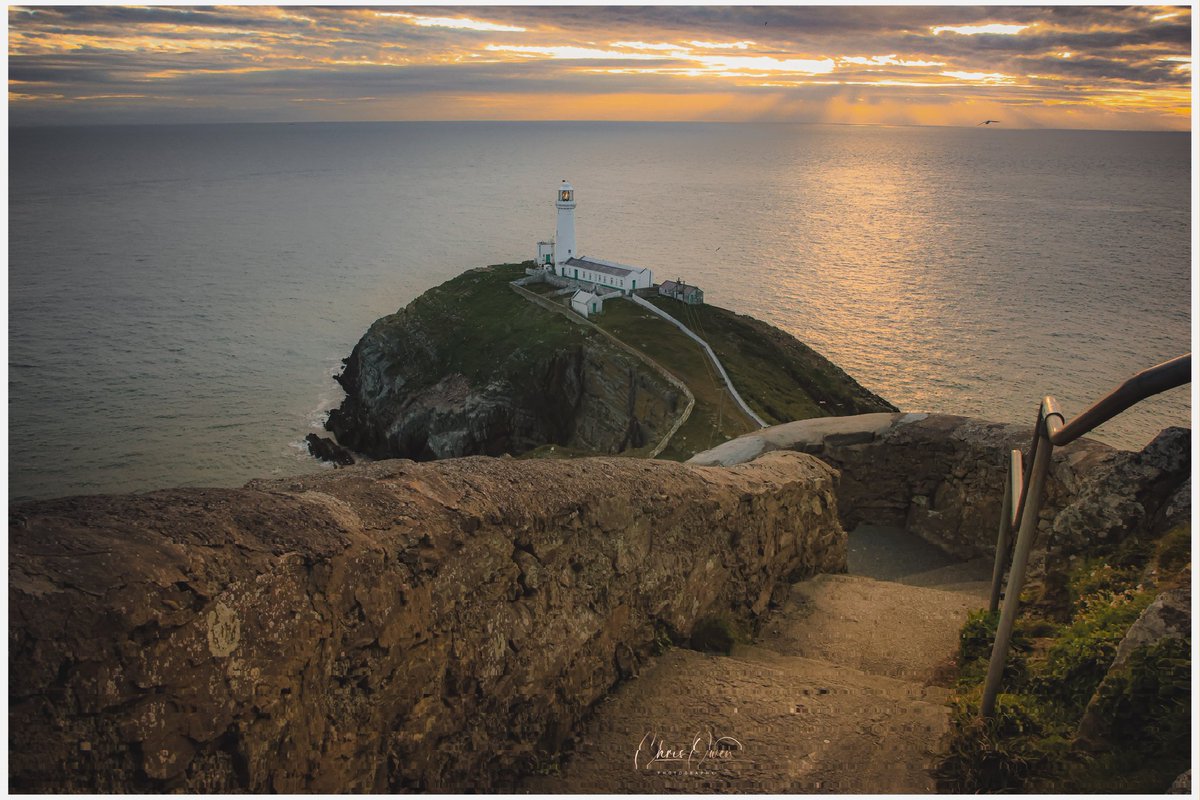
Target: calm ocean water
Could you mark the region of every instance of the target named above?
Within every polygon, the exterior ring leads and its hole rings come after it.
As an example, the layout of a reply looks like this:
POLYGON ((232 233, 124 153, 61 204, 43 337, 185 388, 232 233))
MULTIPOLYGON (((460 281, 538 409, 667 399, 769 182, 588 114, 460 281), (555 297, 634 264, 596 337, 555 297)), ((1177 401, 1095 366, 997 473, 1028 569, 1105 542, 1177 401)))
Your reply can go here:
MULTIPOLYGON (((1070 416, 1136 371, 1190 349, 1189 140, 1188 134, 860 127, 766 124, 400 123, 14 129, 10 131, 9 486, 12 499, 194 485, 235 486, 251 478, 318 470, 299 444, 341 396, 331 377, 369 323, 468 267, 533 258, 535 242, 554 233, 554 186, 566 176, 578 189, 577 238, 582 253, 652 267, 658 279, 681 277, 704 287, 708 301, 773 322, 814 346, 872 389, 907 410, 954 412, 1028 424, 1041 394, 1054 393, 1070 416)), ((1179 388, 1101 428, 1098 439, 1138 448, 1166 424, 1189 424, 1189 393, 1179 388)))

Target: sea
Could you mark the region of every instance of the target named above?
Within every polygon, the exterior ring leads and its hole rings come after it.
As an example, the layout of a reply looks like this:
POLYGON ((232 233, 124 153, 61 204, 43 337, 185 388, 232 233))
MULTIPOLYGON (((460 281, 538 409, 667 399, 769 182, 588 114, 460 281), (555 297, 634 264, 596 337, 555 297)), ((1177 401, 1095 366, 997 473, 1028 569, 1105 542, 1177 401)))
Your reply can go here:
MULTIPOLYGON (((1032 425, 1041 396, 1054 395, 1071 417, 1136 372, 1190 350, 1190 136, 1180 133, 769 124, 526 122, 522 123, 405 123, 11 128, 9 143, 9 491, 11 500, 190 486, 238 486, 251 479, 323 470, 302 444, 343 396, 333 377, 369 324, 467 268, 535 258, 537 241, 554 235, 554 190, 564 177, 576 187, 578 252, 653 269, 657 280, 680 278, 703 288, 707 302, 767 320, 814 347, 872 390, 907 411, 953 413, 1032 425)), ((1190 424, 1190 390, 1181 387, 1144 403, 1097 430, 1094 437, 1119 447, 1140 449, 1165 426, 1190 424)))

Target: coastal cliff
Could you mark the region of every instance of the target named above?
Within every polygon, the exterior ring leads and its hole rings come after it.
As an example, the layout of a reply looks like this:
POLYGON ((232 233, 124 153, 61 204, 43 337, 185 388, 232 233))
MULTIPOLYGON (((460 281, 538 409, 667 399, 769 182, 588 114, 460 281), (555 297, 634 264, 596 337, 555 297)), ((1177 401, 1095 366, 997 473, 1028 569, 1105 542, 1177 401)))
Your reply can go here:
MULTIPOLYGON (((656 362, 647 341, 676 334, 665 322, 608 332, 624 341, 624 349, 587 322, 551 312, 509 290, 508 283, 524 276, 524 265, 497 265, 469 271, 423 294, 405 308, 375 322, 354 348, 337 379, 347 393, 342 405, 330 413, 326 426, 343 446, 375 458, 400 457, 425 460, 472 455, 522 454, 554 446, 559 454, 647 454, 673 427, 689 402, 678 383, 713 382, 703 366, 692 375, 674 350, 656 362)), ((704 329, 742 394, 773 422, 808 416, 896 410, 814 351, 767 324, 706 305, 691 312, 704 315, 704 329)), ((701 402, 693 424, 721 412, 705 405, 707 385, 692 387, 701 402)), ((673 448, 664 455, 677 458, 694 453, 673 448)), ((727 428, 732 412, 722 419, 727 428)))
POLYGON ((421 295, 407 307, 374 323, 354 348, 338 380, 347 393, 344 403, 330 414, 327 426, 344 446, 377 458, 399 457, 426 460, 473 455, 519 454, 548 444, 601 455, 636 449, 651 445, 666 432, 684 401, 680 391, 637 359, 583 327, 535 307, 508 289, 508 282, 523 274, 523 269, 488 268, 469 271, 421 295))
POLYGON ((465 458, 422 465, 400 459, 287 480, 256 482, 241 490, 170 490, 143 495, 71 498, 18 505, 10 511, 9 656, 10 790, 43 792, 318 792, 498 790, 562 750, 583 714, 664 645, 686 641, 699 621, 719 617, 752 624, 802 576, 845 569, 846 537, 835 516, 834 471, 812 457, 787 452, 727 470, 620 458, 561 461, 465 458))

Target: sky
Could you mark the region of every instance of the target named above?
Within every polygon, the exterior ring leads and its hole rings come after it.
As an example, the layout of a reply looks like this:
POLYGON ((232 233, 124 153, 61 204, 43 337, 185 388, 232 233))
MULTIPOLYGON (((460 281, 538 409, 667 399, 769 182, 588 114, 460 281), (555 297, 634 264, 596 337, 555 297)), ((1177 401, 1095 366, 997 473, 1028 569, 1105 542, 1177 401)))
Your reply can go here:
POLYGON ((1188 6, 1084 7, 878 6, 700 6, 214 7, 18 6, 9 8, 9 112, 11 125, 372 120, 698 120, 917 125, 976 125, 989 118, 1006 127, 1189 130, 1191 115, 1191 12, 1188 6))

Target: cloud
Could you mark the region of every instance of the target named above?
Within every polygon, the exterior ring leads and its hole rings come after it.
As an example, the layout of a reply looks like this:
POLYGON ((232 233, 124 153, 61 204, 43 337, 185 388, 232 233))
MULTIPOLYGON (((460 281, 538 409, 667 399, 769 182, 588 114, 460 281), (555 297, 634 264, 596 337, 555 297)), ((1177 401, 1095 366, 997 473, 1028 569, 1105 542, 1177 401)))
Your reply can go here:
POLYGON ((967 36, 971 36, 984 34, 995 35, 1016 35, 1028 29, 1031 25, 992 23, 988 24, 949 26, 935 26, 930 30, 935 36, 946 32, 967 36))
POLYGON ((1045 125, 1060 105, 1092 104, 1109 125, 1184 128, 1189 125, 1191 11, 1185 7, 918 7, 714 6, 406 7, 399 9, 328 7, 143 7, 53 6, 9 9, 10 120, 16 124, 63 119, 103 121, 191 119, 198 107, 233 118, 377 118, 388 113, 433 118, 587 112, 623 119, 712 114, 722 119, 808 113, 831 98, 839 98, 839 117, 861 115, 855 104, 869 105, 876 119, 913 120, 904 108, 921 105, 923 124, 936 123, 932 109, 943 108, 945 125, 957 118, 949 109, 988 103, 990 108, 1045 106, 1024 118, 1045 125))
POLYGON ((526 32, 526 28, 513 25, 506 25, 479 20, 466 17, 431 17, 401 12, 383 12, 377 11, 375 16, 397 18, 409 20, 412 24, 423 27, 434 27, 484 32, 526 32))

